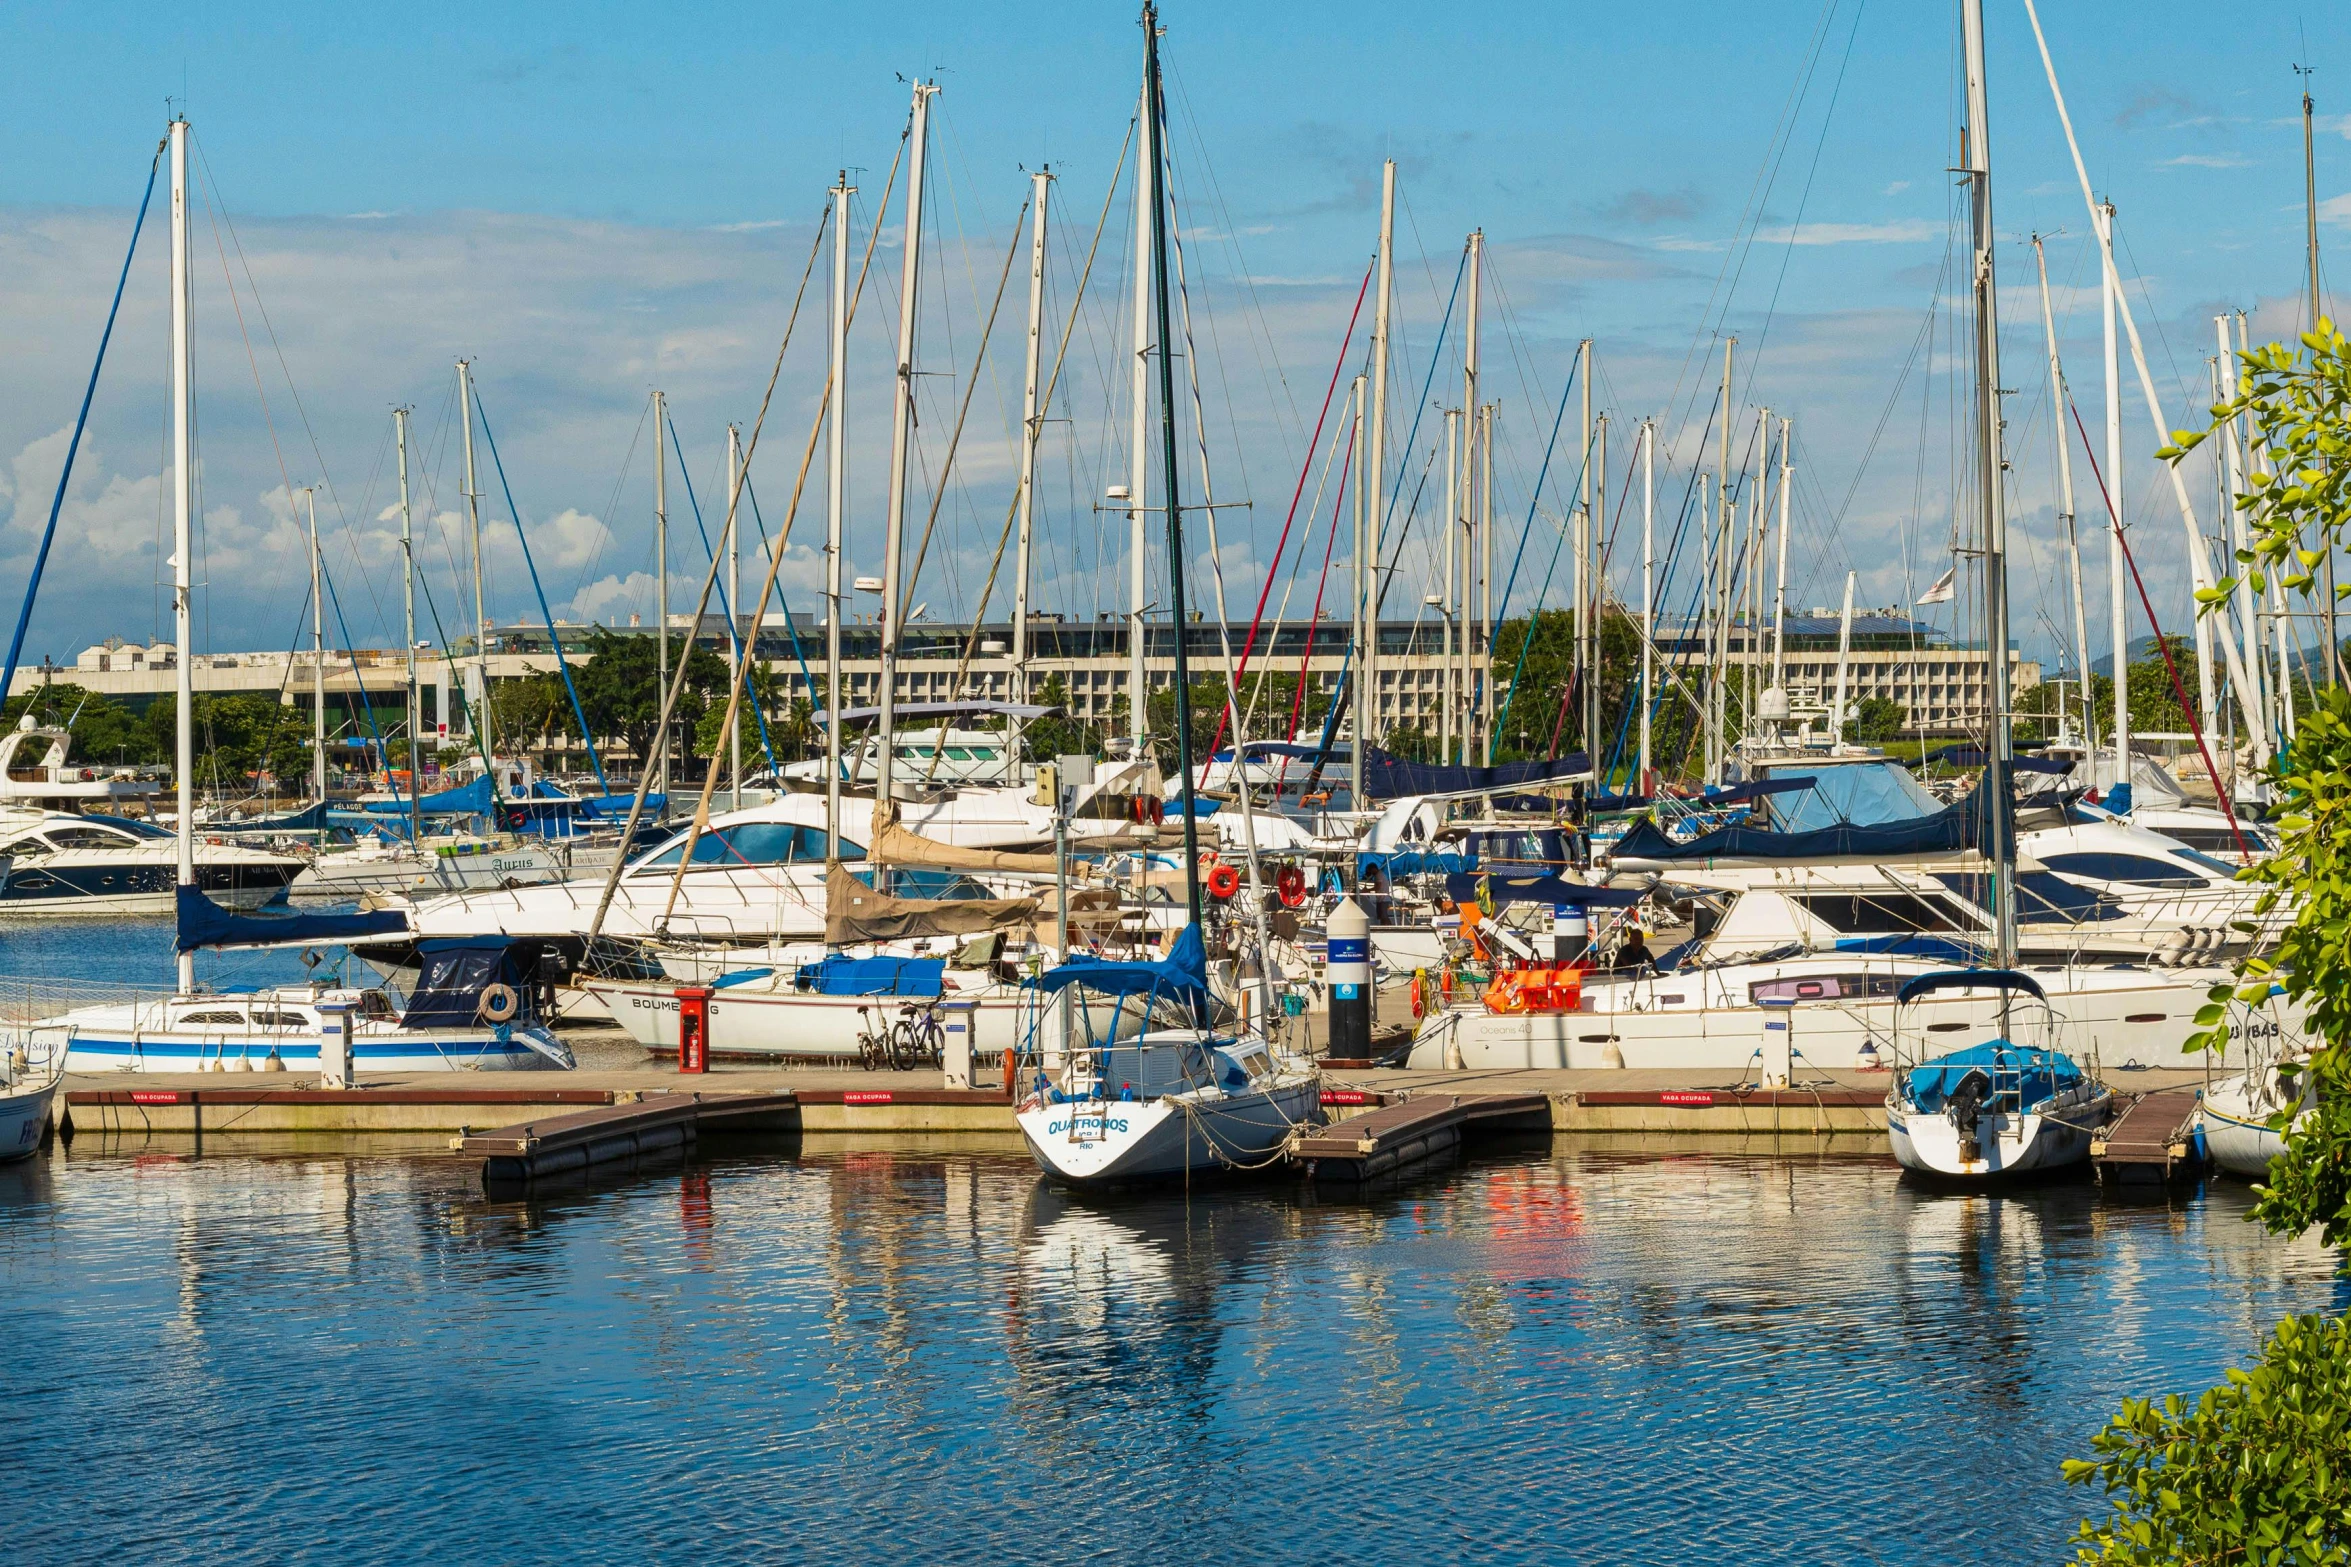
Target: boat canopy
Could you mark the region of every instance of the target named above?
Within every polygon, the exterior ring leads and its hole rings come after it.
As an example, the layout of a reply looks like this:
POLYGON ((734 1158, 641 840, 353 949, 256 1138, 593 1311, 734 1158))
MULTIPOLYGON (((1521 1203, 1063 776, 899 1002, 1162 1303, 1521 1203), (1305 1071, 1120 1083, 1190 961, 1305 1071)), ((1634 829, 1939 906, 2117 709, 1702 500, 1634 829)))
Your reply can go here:
POLYGON ((1897 1003, 1906 1003, 1920 996, 1943 990, 1966 989, 1995 989, 2022 992, 2045 1002, 2045 993, 2039 982, 2027 974, 2014 970, 1969 969, 1936 972, 1916 976, 1906 981, 1897 993, 1897 1003))
MULTIPOLYGON (((1996 859, 1998 850, 1984 820, 1987 785, 1981 782, 1966 798, 1926 815, 1912 814, 1876 821, 1841 820, 1804 830, 1786 831, 1740 826, 1720 829, 1687 842, 1675 841, 1651 820, 1637 821, 1611 852, 1619 864, 1651 862, 1858 860, 1954 855, 1972 849, 1996 859)), ((1895 802, 1891 795, 1880 794, 1878 804, 1889 809, 1895 802)), ((2004 818, 2011 838, 2014 830, 2013 808, 2004 818)), ((1912 789, 1920 788, 1904 771, 1901 778, 1912 789)), ((1851 803, 1863 807, 1865 799, 1857 790, 1851 803)), ((1871 789, 1900 789, 1900 784, 1879 784, 1871 789)))
POLYGON ((1901 1086, 1905 1102, 1916 1111, 1928 1114, 1940 1113, 1952 1095, 1971 1074, 1980 1074, 1990 1085, 1989 1101, 2000 1102, 2014 1094, 2013 1106, 2027 1111, 2082 1083, 2083 1074, 2071 1058, 2055 1052, 2017 1047, 2005 1040, 1994 1040, 1943 1055, 1908 1071, 1901 1086))
POLYGON ((176 889, 176 950, 184 953, 208 948, 324 944, 342 943, 370 937, 403 933, 409 928, 405 913, 395 910, 340 915, 298 913, 276 916, 236 914, 213 903, 200 888, 182 885, 176 889))
POLYGON ((1050 993, 1075 985, 1098 993, 1121 996, 1166 995, 1205 1014, 1208 1002, 1205 948, 1197 926, 1187 925, 1179 932, 1166 958, 1155 961, 1110 961, 1079 953, 1024 983, 1030 988, 1050 993))
MULTIPOLYGON (((1064 712, 1061 706, 978 701, 923 703, 898 703, 894 711, 897 718, 1005 717, 1024 721, 1056 716, 1064 712)), ((845 723, 869 721, 879 717, 882 709, 878 706, 843 708, 839 719, 845 723)), ((834 720, 830 709, 813 714, 813 723, 829 726, 834 720)))
POLYGON ((1856 762, 1818 770, 1817 776, 1802 781, 1810 786, 1787 799, 1773 801, 1773 824, 1785 832, 1804 832, 1841 825, 1880 825, 1918 820, 1940 814, 1945 806, 1898 762, 1856 762))
POLYGON ((494 936, 429 939, 418 943, 420 979, 409 995, 399 1023, 403 1029, 476 1028, 484 1023, 483 1006, 486 992, 494 985, 503 985, 515 992, 518 1008, 511 1021, 518 1023, 535 1021, 536 967, 541 945, 537 940, 494 936))

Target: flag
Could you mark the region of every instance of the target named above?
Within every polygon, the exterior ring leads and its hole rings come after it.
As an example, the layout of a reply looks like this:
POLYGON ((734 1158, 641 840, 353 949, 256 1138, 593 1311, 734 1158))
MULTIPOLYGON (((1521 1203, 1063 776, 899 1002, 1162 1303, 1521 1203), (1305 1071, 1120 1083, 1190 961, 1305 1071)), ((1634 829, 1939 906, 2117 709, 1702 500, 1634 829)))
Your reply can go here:
POLYGON ((1914 602, 1919 606, 1951 602, 1956 595, 1956 567, 1947 570, 1914 602))

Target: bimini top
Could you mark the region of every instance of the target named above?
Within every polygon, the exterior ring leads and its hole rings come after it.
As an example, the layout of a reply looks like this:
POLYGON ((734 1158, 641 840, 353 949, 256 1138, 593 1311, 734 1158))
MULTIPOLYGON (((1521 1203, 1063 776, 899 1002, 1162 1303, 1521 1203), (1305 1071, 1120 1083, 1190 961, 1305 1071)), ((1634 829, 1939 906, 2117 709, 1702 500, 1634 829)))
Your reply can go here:
POLYGON ((1208 1003, 1205 949, 1197 927, 1188 925, 1180 931, 1166 958, 1156 961, 1109 961, 1079 953, 1025 983, 1029 988, 1053 993, 1073 985, 1104 994, 1146 996, 1165 994, 1204 1014, 1208 1003))
POLYGON ((1920 996, 1943 990, 1981 988, 2021 992, 2045 1003, 2047 998, 2040 984, 2029 975, 2013 970, 1967 969, 1936 972, 1915 976, 1904 983, 1897 993, 1897 1004, 1906 1003, 1920 996))

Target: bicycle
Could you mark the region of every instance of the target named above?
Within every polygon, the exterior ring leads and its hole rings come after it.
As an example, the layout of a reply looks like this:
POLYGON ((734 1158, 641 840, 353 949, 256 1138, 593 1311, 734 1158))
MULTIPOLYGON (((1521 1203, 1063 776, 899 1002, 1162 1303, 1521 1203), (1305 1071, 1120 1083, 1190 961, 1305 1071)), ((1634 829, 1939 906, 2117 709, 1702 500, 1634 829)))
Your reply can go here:
POLYGON ((914 1070, 924 1066, 942 1068, 944 1060, 944 1031, 934 1008, 909 1005, 901 1006, 899 1020, 890 1032, 892 1063, 899 1070, 914 1070))
POLYGON ((871 1072, 893 1064, 895 1031, 887 1024, 876 1024, 871 1007, 861 1005, 858 1009, 862 1021, 858 1039, 860 1065, 871 1072))

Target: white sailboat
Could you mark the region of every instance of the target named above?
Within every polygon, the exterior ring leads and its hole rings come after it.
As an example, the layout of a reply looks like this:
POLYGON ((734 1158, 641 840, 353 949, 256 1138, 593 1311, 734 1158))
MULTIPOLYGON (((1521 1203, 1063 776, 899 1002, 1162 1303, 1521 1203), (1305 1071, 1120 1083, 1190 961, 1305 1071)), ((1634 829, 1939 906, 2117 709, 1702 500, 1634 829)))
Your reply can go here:
POLYGON ((1942 1176, 1979 1179, 2059 1168, 2087 1159, 2093 1133, 2108 1120, 2113 1094, 2049 1044, 2052 1020, 2045 997, 2029 975, 1969 969, 1924 975, 1905 984, 1897 996, 1903 1007, 1944 989, 1990 990, 1999 997, 1998 1037, 1899 1071, 1887 1100, 1888 1139, 1895 1158, 1907 1169, 1942 1176))
POLYGON ((37 1058, 28 1050, 11 1050, 0 1062, 0 1164, 27 1157, 38 1151, 48 1127, 52 1101, 63 1076, 63 1057, 52 1050, 37 1058))

